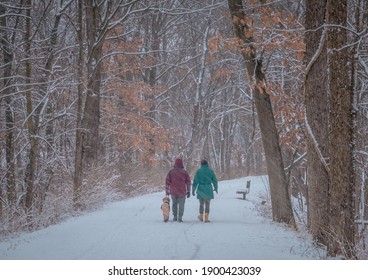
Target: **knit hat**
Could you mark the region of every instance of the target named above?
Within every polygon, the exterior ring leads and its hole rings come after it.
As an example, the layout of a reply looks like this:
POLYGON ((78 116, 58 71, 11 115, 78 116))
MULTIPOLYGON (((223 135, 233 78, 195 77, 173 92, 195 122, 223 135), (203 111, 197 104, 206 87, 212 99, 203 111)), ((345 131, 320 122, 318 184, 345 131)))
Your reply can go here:
POLYGON ((202 159, 201 161, 201 165, 208 165, 208 163, 207 159, 202 159))

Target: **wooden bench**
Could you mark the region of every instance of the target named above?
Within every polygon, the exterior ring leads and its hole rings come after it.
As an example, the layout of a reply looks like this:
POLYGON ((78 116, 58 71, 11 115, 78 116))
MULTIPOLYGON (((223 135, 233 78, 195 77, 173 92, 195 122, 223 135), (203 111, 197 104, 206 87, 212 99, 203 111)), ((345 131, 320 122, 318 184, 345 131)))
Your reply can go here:
POLYGON ((240 194, 242 195, 242 199, 245 200, 246 200, 246 195, 249 194, 250 190, 250 185, 251 181, 247 181, 246 186, 246 188, 242 190, 238 190, 237 189, 236 194, 240 194))

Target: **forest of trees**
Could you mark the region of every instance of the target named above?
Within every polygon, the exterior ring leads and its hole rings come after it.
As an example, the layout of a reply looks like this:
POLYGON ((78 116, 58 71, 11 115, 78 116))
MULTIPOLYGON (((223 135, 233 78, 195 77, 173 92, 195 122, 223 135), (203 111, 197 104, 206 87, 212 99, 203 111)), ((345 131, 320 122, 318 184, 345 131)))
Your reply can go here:
POLYGON ((166 173, 177 157, 183 158, 187 170, 193 175, 202 157, 208 158, 219 179, 268 174, 270 187, 269 203, 273 220, 297 229, 304 223, 318 246, 326 246, 328 257, 341 256, 348 259, 367 258, 368 190, 368 36, 368 0, 147 0, 3 0, 0 4, 0 165, 0 235, 4 237, 20 231, 36 230, 113 200, 142 193, 162 190, 166 173))

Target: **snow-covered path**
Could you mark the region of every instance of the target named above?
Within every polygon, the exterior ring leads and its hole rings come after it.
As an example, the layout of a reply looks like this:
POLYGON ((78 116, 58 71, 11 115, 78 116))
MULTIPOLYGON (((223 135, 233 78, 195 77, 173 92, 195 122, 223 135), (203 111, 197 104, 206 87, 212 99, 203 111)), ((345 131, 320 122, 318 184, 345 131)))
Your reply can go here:
POLYGON ((305 259, 318 259, 317 255, 313 249, 309 238, 300 238, 297 233, 258 215, 255 209, 255 203, 259 203, 259 192, 265 193, 265 177, 249 177, 240 179, 219 182, 219 193, 211 203, 210 223, 202 223, 197 220, 198 208, 198 200, 192 196, 186 202, 183 223, 171 222, 163 223, 160 207, 162 198, 164 193, 155 193, 133 198, 110 204, 98 211, 70 219, 60 224, 32 233, 23 235, 0 243, 0 259, 7 260, 27 259, 58 260, 125 260, 212 260, 218 259, 233 260, 249 259, 256 260, 263 260, 276 259, 280 260, 305 259), (245 186, 246 180, 252 180, 251 191, 246 201, 239 199, 234 191, 245 186))

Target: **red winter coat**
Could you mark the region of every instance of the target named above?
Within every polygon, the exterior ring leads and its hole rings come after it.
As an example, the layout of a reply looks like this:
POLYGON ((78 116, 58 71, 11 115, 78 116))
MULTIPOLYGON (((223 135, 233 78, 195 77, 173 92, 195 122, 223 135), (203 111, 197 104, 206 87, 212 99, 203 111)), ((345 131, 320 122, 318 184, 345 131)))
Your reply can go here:
POLYGON ((169 172, 166 177, 166 193, 169 194, 177 196, 184 196, 189 192, 190 192, 191 181, 189 175, 185 169, 184 170, 183 161, 180 159, 176 159, 173 169, 169 171, 169 172))

